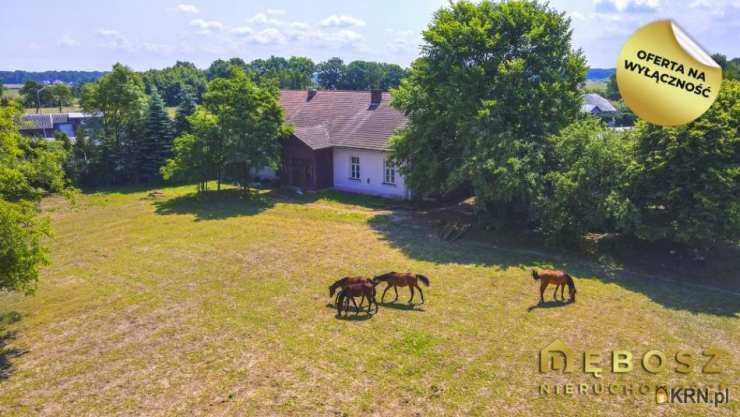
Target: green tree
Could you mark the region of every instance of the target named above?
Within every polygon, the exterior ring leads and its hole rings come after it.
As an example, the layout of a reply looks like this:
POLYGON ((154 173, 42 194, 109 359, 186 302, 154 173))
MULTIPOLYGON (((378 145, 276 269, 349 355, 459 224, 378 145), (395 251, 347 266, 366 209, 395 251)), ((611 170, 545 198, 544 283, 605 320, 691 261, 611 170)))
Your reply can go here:
POLYGON ((312 77, 315 70, 315 65, 313 61, 305 57, 291 57, 288 61, 288 65, 289 69, 288 78, 285 83, 281 83, 281 88, 298 89, 306 89, 312 85, 312 77))
POLYGON ((740 125, 740 82, 725 80, 716 101, 704 115, 689 124, 672 128, 666 128, 639 122, 634 131, 636 142, 636 165, 632 172, 631 199, 638 208, 639 215, 635 232, 639 237, 650 240, 665 239, 681 242, 702 242, 711 243, 723 242, 737 243, 740 239, 740 137, 737 130, 740 125))
POLYGON ((196 181, 198 192, 206 191, 208 181, 213 178, 215 172, 222 171, 226 161, 227 144, 226 139, 220 132, 218 118, 202 108, 187 118, 191 131, 177 137, 174 141, 172 156, 161 170, 162 176, 166 180, 196 181))
POLYGON ((53 104, 54 103, 50 88, 38 82, 32 80, 28 80, 19 91, 25 107, 36 107, 36 113, 39 113, 41 107, 45 107, 53 104))
POLYGON ((618 88, 616 80, 616 74, 612 74, 607 81, 606 86, 606 91, 605 93, 607 98, 614 101, 621 100, 621 94, 618 88))
POLYGON ((37 203, 43 195, 52 192, 64 191, 66 184, 64 176, 63 165, 67 155, 62 142, 22 136, 18 131, 21 109, 12 104, 0 107, 0 290, 5 291, 21 290, 27 292, 33 291, 37 280, 39 267, 47 262, 47 251, 41 241, 49 232, 47 221, 38 217, 37 203))
POLYGON ((460 1, 436 12, 432 22, 423 34, 422 56, 414 62, 409 75, 394 92, 393 105, 409 116, 409 125, 393 139, 392 151, 409 185, 421 195, 448 191, 469 183, 478 198, 480 209, 501 215, 515 215, 526 220, 530 215, 533 201, 542 191, 548 137, 578 118, 582 99, 580 89, 586 74, 585 60, 581 52, 572 50, 570 22, 564 15, 534 1, 496 3, 485 0, 477 4, 467 1, 460 1))
POLYGON ((340 58, 335 57, 317 65, 316 69, 319 86, 324 89, 333 90, 340 88, 342 84, 345 74, 346 68, 343 62, 340 58))
POLYGON ((191 132, 191 127, 188 118, 191 115, 196 112, 196 103, 192 95, 186 92, 182 97, 182 99, 177 108, 174 121, 175 137, 182 135, 182 134, 191 132))
POLYGON ((64 84, 55 84, 48 88, 50 89, 51 99, 58 106, 60 114, 62 111, 62 107, 72 104, 72 89, 68 86, 64 84))
POLYGON ((147 99, 144 89, 144 84, 140 75, 118 63, 113 66, 113 70, 94 83, 84 84, 80 102, 84 111, 92 113, 101 112, 101 132, 91 132, 101 147, 99 163, 104 166, 102 182, 122 182, 138 180, 138 170, 141 157, 141 150, 138 142, 141 138, 144 113, 147 107, 147 99))
POLYGON ((284 123, 282 110, 278 100, 279 90, 270 86, 261 86, 257 84, 239 68, 233 67, 229 78, 217 78, 209 82, 208 89, 204 96, 203 105, 188 119, 194 132, 181 136, 175 142, 174 154, 163 171, 165 178, 174 178, 180 176, 196 177, 201 184, 215 176, 219 190, 227 165, 238 171, 237 179, 245 189, 250 179, 250 171, 254 168, 274 165, 279 155, 280 138, 289 133, 290 129, 284 123))
POLYGON ((579 243, 586 232, 608 232, 629 230, 634 214, 634 207, 625 199, 628 169, 631 164, 633 143, 622 133, 608 128, 596 118, 590 117, 569 125, 556 135, 548 138, 552 151, 548 158, 550 170, 545 176, 545 192, 537 198, 535 208, 540 229, 549 241, 579 243))
POLYGON ((150 96, 149 103, 144 130, 144 136, 141 142, 141 155, 140 174, 144 180, 153 180, 159 177, 160 167, 164 165, 170 154, 173 136, 172 123, 168 116, 164 101, 155 89, 150 96))
POLYGON ((174 66, 165 68, 160 70, 148 70, 142 74, 147 93, 150 95, 155 88, 168 106, 175 106, 181 101, 182 95, 186 92, 194 96, 196 100, 200 100, 207 85, 207 78, 205 73, 189 62, 178 61, 174 66))

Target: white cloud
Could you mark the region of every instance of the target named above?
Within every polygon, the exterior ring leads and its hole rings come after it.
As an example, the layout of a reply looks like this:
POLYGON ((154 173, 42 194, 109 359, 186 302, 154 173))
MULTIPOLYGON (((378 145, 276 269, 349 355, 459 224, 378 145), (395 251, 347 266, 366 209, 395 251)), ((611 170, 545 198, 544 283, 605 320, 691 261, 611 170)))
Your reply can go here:
POLYGON ((363 27, 367 24, 362 20, 351 16, 341 15, 332 15, 320 21, 320 25, 324 27, 363 27))
POLYGON ((290 21, 280 17, 286 13, 282 10, 272 9, 267 9, 254 15, 246 20, 247 25, 238 26, 230 29, 228 33, 237 38, 237 42, 245 42, 260 45, 281 45, 302 43, 307 46, 324 48, 328 47, 357 46, 364 40, 364 35, 343 26, 362 26, 366 24, 358 19, 343 17, 337 17, 326 24, 310 24, 300 21, 290 21))
POLYGON ((65 34, 57 41, 57 45, 63 47, 73 47, 78 46, 81 44, 69 34, 65 34))
POLYGON ((250 35, 255 32, 254 31, 251 27, 247 26, 239 26, 241 27, 236 27, 231 29, 231 33, 242 36, 246 35, 250 35))
POLYGON ((279 30, 275 28, 270 27, 262 30, 251 35, 250 39, 254 42, 262 45, 281 44, 285 43, 287 39, 283 33, 279 30))
POLYGON ((200 11, 197 7, 191 4, 179 4, 173 8, 168 9, 169 11, 173 11, 181 13, 196 14, 198 14, 200 11))
POLYGON ((118 50, 122 50, 128 52, 145 52, 157 54, 172 54, 177 49, 170 45, 158 43, 147 42, 143 42, 135 40, 131 40, 117 30, 102 28, 95 32, 102 41, 100 44, 101 46, 118 50))
POLYGON ((619 12, 641 13, 648 12, 655 12, 661 5, 661 0, 596 0, 595 3, 597 11, 606 13, 619 12))
POLYGON ((110 29, 101 28, 96 31, 96 33, 103 41, 102 45, 108 47, 115 49, 119 49, 128 51, 132 51, 134 49, 132 43, 126 37, 116 30, 110 29))
POLYGON ((274 15, 267 12, 260 12, 255 15, 247 20, 247 22, 252 24, 261 25, 277 26, 281 24, 281 21, 273 17, 274 15))
POLYGON ((395 53, 408 52, 417 52, 419 47, 422 42, 421 36, 419 32, 408 30, 401 30, 387 29, 386 32, 390 34, 390 39, 387 45, 387 47, 390 51, 395 53))
POLYGON ((204 34, 208 34, 214 31, 218 31, 222 30, 224 26, 221 22, 214 20, 208 21, 200 18, 198 19, 191 20, 190 25, 199 29, 200 29, 198 33, 204 34))

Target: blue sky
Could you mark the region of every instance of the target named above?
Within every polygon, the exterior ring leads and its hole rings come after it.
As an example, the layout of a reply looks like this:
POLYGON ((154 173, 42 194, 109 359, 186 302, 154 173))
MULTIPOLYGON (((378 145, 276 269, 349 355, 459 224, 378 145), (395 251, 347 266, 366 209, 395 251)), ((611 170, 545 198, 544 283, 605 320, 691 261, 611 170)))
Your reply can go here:
MULTIPOLYGON (((420 34, 430 21, 434 11, 448 4, 448 0, 356 1, 312 0, 237 1, 155 0, 102 1, 73 0, 58 1, 8 0, 0 9, 0 70, 107 69, 118 60, 138 70, 172 65, 177 59, 190 61, 201 67, 207 67, 214 59, 238 56, 248 61, 260 57, 301 55, 319 61, 336 55, 347 61, 358 59, 392 62, 406 66, 417 56, 421 38, 420 34)), ((710 52, 720 52, 732 57, 740 56, 740 0, 551 0, 550 5, 572 17, 574 45, 584 50, 592 67, 613 67, 622 44, 633 30, 647 22, 662 18, 672 18, 710 52)))

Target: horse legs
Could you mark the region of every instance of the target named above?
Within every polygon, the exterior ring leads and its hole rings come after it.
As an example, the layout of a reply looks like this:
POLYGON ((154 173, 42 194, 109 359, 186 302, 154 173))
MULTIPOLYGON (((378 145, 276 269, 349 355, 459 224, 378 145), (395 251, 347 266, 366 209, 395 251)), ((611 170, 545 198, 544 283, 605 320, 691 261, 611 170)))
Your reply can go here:
POLYGON ((540 289, 540 303, 544 303, 544 297, 543 299, 544 292, 548 284, 546 281, 542 281, 540 289))
POLYGON ((564 300, 564 291, 566 284, 564 283, 562 284, 561 285, 561 300, 564 300))
POLYGON ((391 285, 389 282, 385 289, 381 297, 381 302, 384 302, 384 298, 386 294, 386 293, 391 286, 391 285))
POLYGON ((410 304, 412 304, 413 299, 415 294, 414 287, 413 285, 409 285, 410 290, 411 294, 411 296, 408 302, 410 304))
POLYGON ((393 286, 395 293, 395 297, 393 301, 393 302, 397 301, 399 297, 398 293, 397 286, 395 283, 393 286))
POLYGON ((557 292, 560 287, 560 284, 556 284, 555 289, 553 295, 553 299, 556 300, 557 300, 557 292))
POLYGON ((355 312, 358 313, 359 313, 360 307, 358 307, 357 302, 356 304, 355 298, 353 295, 351 298, 353 304, 355 308, 355 312))
POLYGON ((423 292, 421 288, 418 284, 415 284, 415 285, 419 292, 421 296, 422 302, 423 305, 425 302, 423 292))

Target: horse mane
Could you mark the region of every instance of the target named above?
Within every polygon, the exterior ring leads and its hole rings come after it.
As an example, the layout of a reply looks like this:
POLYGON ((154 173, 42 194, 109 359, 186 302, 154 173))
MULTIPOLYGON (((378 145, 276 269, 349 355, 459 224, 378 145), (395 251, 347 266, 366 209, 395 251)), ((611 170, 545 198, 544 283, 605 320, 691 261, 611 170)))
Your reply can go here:
POLYGON ((538 273, 534 270, 532 270, 532 276, 534 280, 538 280, 540 278, 538 273))
POLYGON ((372 280, 373 282, 377 284, 379 282, 387 281, 389 280, 391 276, 396 274, 396 272, 390 272, 381 275, 375 276, 372 280))
POLYGON ((343 277, 335 282, 330 286, 329 287, 330 293, 330 297, 333 296, 336 291, 336 289, 344 283, 348 278, 349 277, 343 277))

